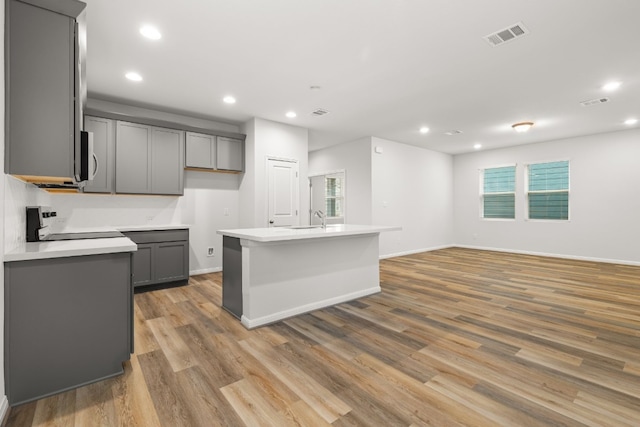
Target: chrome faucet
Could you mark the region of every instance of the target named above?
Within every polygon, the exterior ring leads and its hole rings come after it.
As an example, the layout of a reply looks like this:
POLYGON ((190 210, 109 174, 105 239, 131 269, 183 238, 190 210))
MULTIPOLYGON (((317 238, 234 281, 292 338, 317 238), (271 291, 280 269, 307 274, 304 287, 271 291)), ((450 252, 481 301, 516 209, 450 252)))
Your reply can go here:
POLYGON ((322 223, 322 228, 325 229, 326 227, 326 216, 322 210, 318 210, 314 212, 314 216, 316 216, 321 219, 322 223))

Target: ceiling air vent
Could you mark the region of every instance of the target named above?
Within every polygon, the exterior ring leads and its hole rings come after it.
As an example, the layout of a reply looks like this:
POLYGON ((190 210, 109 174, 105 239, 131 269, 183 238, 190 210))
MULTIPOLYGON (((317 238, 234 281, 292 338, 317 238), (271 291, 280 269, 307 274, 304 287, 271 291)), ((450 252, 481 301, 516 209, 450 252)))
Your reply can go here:
POLYGON ((600 98, 583 101, 580 102, 580 105, 585 106, 590 106, 608 102, 609 100, 609 98, 605 98, 607 97, 603 98, 600 98))
POLYGON ((321 116, 325 115, 329 113, 330 112, 326 110, 321 108, 319 108, 315 110, 310 113, 315 116, 321 116))
POLYGON ((527 34, 529 34, 529 30, 525 28, 521 21, 504 29, 488 35, 483 37, 492 47, 495 47, 505 43, 516 39, 527 34))
POLYGON ((446 132, 445 131, 445 135, 450 135, 448 136, 456 135, 464 133, 463 132, 459 130, 451 130, 446 132))

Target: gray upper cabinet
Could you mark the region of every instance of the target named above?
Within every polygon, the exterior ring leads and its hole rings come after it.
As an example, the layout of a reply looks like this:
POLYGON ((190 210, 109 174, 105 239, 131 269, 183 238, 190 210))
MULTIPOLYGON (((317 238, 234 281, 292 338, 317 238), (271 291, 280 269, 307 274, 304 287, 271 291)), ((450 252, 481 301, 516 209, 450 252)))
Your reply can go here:
POLYGON ((162 128, 133 123, 118 121, 116 128, 116 193, 175 195, 182 195, 184 187, 183 177, 184 149, 184 135, 182 131, 162 128))
POLYGON ((151 127, 149 126, 126 122, 118 121, 116 135, 116 193, 151 194, 151 189, 150 158, 151 144, 151 127))
POLYGON ((214 169, 216 164, 215 137, 216 136, 191 132, 186 132, 185 144, 186 148, 186 158, 185 167, 214 169))
POLYGON ((189 132, 186 133, 186 158, 185 167, 190 168, 199 168, 223 171, 242 172, 244 161, 243 157, 244 153, 244 141, 241 139, 189 132))
POLYGON ((216 165, 216 169, 220 170, 235 171, 243 171, 243 140, 232 138, 219 136, 217 137, 216 158, 217 160, 216 165))
POLYGON ((182 195, 184 188, 183 178, 184 150, 184 132, 177 130, 153 127, 152 130, 151 153, 151 186, 152 194, 182 195))
POLYGON ((96 174, 93 180, 88 182, 83 189, 84 192, 91 193, 112 193, 114 189, 114 178, 115 168, 114 164, 115 156, 115 123, 113 120, 97 117, 85 116, 84 127, 86 131, 93 133, 94 149, 94 159, 96 170, 96 174))
POLYGON ((6 132, 5 172, 9 174, 69 178, 74 177, 74 134, 80 127, 77 122, 80 99, 75 51, 76 47, 76 21, 74 17, 81 13, 86 4, 76 1, 43 2, 8 0, 7 4, 6 37, 6 109, 7 113, 6 132), (44 8, 49 6, 60 10, 52 11, 44 8))

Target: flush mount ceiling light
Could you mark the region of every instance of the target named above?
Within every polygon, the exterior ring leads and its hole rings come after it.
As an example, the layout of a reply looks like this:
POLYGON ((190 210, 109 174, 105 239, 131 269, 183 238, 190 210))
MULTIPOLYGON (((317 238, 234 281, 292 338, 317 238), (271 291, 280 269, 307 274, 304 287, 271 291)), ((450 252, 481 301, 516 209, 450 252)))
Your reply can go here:
POLYGON ((534 124, 533 122, 518 122, 520 123, 513 124, 512 127, 516 132, 521 133, 527 132, 534 124))
POLYGON ((419 130, 420 133, 425 134, 429 132, 429 128, 427 127, 421 127, 419 130))
POLYGON ((152 26, 148 25, 144 25, 139 30, 140 34, 147 38, 151 40, 159 40, 162 36, 158 29, 152 26))
POLYGON ((286 117, 290 118, 294 118, 298 115, 295 112, 291 111, 290 111, 286 113, 286 117))
POLYGON ((482 144, 478 143, 474 144, 473 148, 477 150, 481 148, 482 148, 482 144))
POLYGON ((143 80, 141 75, 139 73, 135 72, 127 72, 125 75, 126 78, 130 80, 135 82, 139 82, 143 80))
POLYGON ((613 82, 609 82, 602 86, 602 89, 606 91, 612 91, 616 90, 620 87, 622 83, 618 81, 611 81, 613 82))
POLYGON ((225 96, 222 101, 228 104, 232 104, 236 103, 236 99, 232 96, 225 96))
POLYGON ((638 123, 638 119, 632 118, 625 120, 624 124, 629 125, 633 125, 637 123, 638 123))

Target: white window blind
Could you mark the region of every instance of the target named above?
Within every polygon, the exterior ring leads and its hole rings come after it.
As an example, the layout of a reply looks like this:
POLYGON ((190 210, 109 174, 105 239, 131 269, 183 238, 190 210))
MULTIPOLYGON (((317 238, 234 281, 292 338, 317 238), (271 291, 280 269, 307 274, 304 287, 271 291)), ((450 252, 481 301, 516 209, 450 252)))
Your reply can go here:
POLYGON ((325 179, 325 196, 326 208, 325 213, 328 218, 339 218, 344 216, 343 207, 344 195, 343 174, 337 174, 333 175, 327 175, 325 179))
POLYGON ((488 218, 515 219, 515 175, 516 165, 501 167, 484 169, 482 175, 482 192, 481 196, 482 202, 482 218, 488 218))
POLYGON ((568 220, 569 214, 569 161, 552 162, 532 164, 528 165, 528 191, 527 195, 528 203, 528 215, 529 219, 553 220, 568 220))

